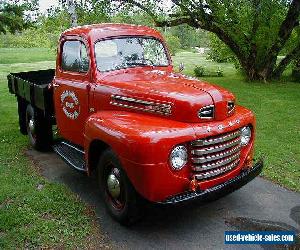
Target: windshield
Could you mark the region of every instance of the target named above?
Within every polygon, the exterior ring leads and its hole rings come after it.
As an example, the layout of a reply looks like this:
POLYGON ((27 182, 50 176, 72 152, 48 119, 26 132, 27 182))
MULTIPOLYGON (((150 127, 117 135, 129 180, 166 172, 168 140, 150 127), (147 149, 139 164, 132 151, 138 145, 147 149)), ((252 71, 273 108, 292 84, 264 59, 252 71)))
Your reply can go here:
POLYGON ((169 64, 168 58, 164 47, 162 43, 158 40, 154 38, 142 37, 130 37, 126 38, 119 38, 107 40, 100 41, 95 44, 95 53, 97 65, 98 68, 101 72, 106 71, 131 67, 142 66, 168 66, 169 64))

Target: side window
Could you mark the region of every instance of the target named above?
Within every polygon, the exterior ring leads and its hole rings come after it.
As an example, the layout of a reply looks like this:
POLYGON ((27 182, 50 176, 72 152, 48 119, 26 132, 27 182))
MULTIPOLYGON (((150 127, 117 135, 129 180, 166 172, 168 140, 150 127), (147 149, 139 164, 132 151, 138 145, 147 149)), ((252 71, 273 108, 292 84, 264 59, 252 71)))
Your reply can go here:
POLYGON ((81 45, 81 53, 80 51, 81 57, 81 63, 80 67, 81 72, 87 72, 89 68, 89 60, 86 47, 85 46, 82 42, 81 45))
POLYGON ((63 50, 62 55, 61 66, 64 71, 81 72, 87 72, 89 68, 89 59, 87 53, 86 47, 85 46, 82 42, 78 41, 66 41, 63 45, 63 50))

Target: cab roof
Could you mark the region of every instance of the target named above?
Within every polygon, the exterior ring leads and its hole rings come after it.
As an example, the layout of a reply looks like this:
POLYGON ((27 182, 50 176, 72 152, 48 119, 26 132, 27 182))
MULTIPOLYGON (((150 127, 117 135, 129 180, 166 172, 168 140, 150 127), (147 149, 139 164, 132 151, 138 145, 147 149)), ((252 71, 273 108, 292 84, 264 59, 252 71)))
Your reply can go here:
POLYGON ((92 42, 109 37, 128 36, 150 36, 158 38, 163 41, 163 39, 160 33, 156 30, 152 28, 146 26, 138 25, 127 24, 107 23, 101 24, 96 24, 80 26, 75 27, 67 30, 62 33, 62 36, 67 36, 78 35, 83 36, 92 40, 92 42))

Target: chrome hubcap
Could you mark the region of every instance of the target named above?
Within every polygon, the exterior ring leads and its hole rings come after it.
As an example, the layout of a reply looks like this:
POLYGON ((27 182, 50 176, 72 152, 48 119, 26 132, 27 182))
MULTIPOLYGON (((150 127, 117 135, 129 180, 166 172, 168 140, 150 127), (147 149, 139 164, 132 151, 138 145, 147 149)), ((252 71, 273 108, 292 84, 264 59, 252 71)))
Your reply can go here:
POLYGON ((108 191, 113 198, 118 198, 120 194, 120 183, 117 177, 114 172, 115 171, 113 170, 118 171, 117 169, 113 169, 109 175, 108 174, 107 183, 108 191))
POLYGON ((31 118, 29 121, 29 129, 32 135, 33 134, 35 133, 35 127, 34 120, 31 118))

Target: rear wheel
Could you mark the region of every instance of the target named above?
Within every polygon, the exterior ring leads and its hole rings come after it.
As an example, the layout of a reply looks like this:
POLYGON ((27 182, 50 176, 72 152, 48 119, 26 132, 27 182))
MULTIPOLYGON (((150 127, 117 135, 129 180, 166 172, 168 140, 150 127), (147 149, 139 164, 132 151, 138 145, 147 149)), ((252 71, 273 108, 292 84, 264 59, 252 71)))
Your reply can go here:
POLYGON ((31 144, 36 150, 43 151, 49 149, 52 141, 52 128, 50 122, 47 121, 44 117, 41 111, 38 110, 34 108, 29 104, 28 103, 26 110, 26 126, 29 139, 29 140, 31 144))
POLYGON ((24 99, 18 96, 17 101, 18 99, 18 107, 19 121, 20 131, 23 135, 27 135, 26 117, 26 109, 28 104, 27 103, 24 99))
POLYGON ((136 221, 140 217, 140 213, 141 199, 130 182, 117 157, 113 152, 113 151, 109 149, 104 152, 100 158, 98 165, 98 179, 100 186, 101 193, 103 197, 107 210, 112 217, 120 223, 124 225, 129 225, 136 221))

